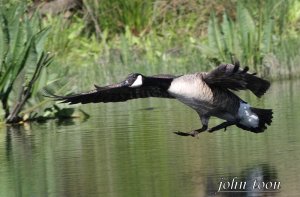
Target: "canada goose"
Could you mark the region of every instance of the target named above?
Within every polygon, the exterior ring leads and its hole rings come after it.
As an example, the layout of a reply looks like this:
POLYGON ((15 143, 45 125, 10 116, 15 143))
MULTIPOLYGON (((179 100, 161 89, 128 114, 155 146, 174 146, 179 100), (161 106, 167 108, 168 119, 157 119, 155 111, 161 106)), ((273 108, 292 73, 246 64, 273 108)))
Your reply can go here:
POLYGON ((121 102, 133 99, 150 97, 175 98, 192 108, 198 113, 202 124, 202 128, 187 133, 183 132, 175 132, 176 134, 184 136, 195 136, 201 132, 208 130, 210 132, 222 129, 226 129, 228 126, 235 125, 240 128, 256 133, 263 132, 272 121, 272 115, 273 113, 271 109, 265 109, 253 108, 246 102, 229 90, 249 90, 259 98, 267 91, 270 86, 269 82, 256 76, 256 73, 252 74, 248 73, 248 66, 241 70, 238 65, 226 64, 222 64, 210 72, 201 72, 179 76, 165 75, 145 76, 138 73, 131 74, 122 82, 102 87, 96 86, 94 90, 87 92, 66 96, 59 96, 51 94, 51 97, 64 103, 75 104, 80 103, 84 104, 88 103, 111 102, 121 102), (217 117, 226 121, 214 127, 208 129, 208 123, 211 116, 217 117))

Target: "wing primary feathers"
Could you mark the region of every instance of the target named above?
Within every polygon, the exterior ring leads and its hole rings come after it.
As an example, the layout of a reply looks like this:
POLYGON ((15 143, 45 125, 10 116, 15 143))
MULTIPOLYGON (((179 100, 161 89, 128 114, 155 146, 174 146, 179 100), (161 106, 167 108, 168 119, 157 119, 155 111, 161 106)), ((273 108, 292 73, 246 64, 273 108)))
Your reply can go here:
POLYGON ((235 65, 233 70, 232 73, 236 73, 239 69, 239 65, 235 65))
MULTIPOLYGON (((56 95, 50 92, 45 93, 44 96, 49 97, 57 101, 61 101, 63 103, 75 104, 79 103, 83 104, 90 103, 97 103, 104 102, 102 103, 113 102, 123 102, 132 99, 144 98, 151 97, 170 98, 174 98, 163 88, 154 84, 154 85, 149 84, 146 86, 142 86, 134 88, 133 87, 129 87, 126 80, 122 81, 122 82, 102 87, 95 85, 95 89, 88 92, 84 92, 76 94, 64 96, 56 95)), ((157 80, 159 85, 160 80, 166 81, 166 79, 171 79, 175 76, 167 75, 161 75, 158 77, 152 77, 152 79, 157 80)))
POLYGON ((243 69, 243 73, 247 73, 249 71, 249 67, 247 66, 243 69))
POLYGON ((249 72, 248 74, 249 68, 247 65, 244 69, 240 69, 239 65, 225 64, 221 64, 220 66, 208 73, 203 77, 203 79, 208 85, 220 87, 238 91, 239 90, 245 90, 247 89, 254 93, 257 97, 261 97, 269 88, 270 87, 270 83, 268 81, 256 76, 255 77, 256 73, 250 74, 249 72))

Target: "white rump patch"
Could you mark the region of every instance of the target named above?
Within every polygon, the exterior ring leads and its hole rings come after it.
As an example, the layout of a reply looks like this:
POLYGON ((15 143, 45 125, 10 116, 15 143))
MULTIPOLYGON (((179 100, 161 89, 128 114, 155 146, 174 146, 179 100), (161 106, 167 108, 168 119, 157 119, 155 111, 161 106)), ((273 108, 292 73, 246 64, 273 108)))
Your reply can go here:
POLYGON ((132 85, 128 87, 134 87, 132 88, 139 87, 143 84, 142 80, 142 76, 140 75, 138 75, 138 76, 132 85))
POLYGON ((254 128, 258 127, 259 121, 259 116, 258 118, 257 114, 253 113, 250 108, 250 105, 246 103, 240 102, 240 106, 238 111, 238 115, 240 119, 240 124, 244 125, 245 126, 254 128))

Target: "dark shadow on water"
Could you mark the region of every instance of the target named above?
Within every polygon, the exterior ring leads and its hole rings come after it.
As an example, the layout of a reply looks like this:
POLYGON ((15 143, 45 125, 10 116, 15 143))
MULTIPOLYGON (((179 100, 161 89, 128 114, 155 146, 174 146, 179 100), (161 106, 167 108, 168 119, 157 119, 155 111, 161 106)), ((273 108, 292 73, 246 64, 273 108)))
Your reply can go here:
POLYGON ((13 148, 17 147, 16 146, 16 144, 20 144, 23 148, 24 154, 26 151, 26 154, 31 154, 35 147, 33 142, 34 138, 32 138, 31 134, 27 132, 23 125, 16 125, 12 126, 7 126, 6 129, 6 146, 5 144, 6 150, 6 156, 8 161, 10 161, 12 157, 13 152, 13 148))
MULTIPOLYGON (((34 146, 33 140, 36 139, 32 136, 31 131, 32 123, 23 123, 25 124, 21 124, 11 125, 6 127, 6 135, 5 139, 6 155, 8 161, 10 160, 12 155, 13 149, 17 144, 22 146, 24 148, 23 151, 29 151, 29 152, 33 151, 35 147, 34 146)), ((72 118, 68 118, 64 119, 61 119, 55 120, 55 124, 58 126, 71 126, 80 123, 86 122, 86 119, 72 118)), ((54 120, 50 120, 42 122, 38 122, 38 124, 43 125, 47 123, 48 121, 52 121, 54 120)))
POLYGON ((206 188, 206 196, 211 196, 234 197, 256 197, 277 196, 280 192, 281 188, 276 169, 274 167, 267 164, 260 164, 248 168, 244 170, 239 174, 234 174, 224 177, 216 178, 216 176, 208 176, 206 183, 207 183, 206 188))
POLYGON ((15 137, 20 138, 22 138, 23 133, 21 132, 20 127, 22 126, 18 125, 15 125, 11 126, 7 126, 6 129, 6 155, 8 162, 11 158, 11 155, 13 147, 13 141, 12 141, 15 137))
POLYGON ((74 119, 60 119, 56 121, 56 124, 59 126, 68 126, 75 125, 75 123, 74 119))
POLYGON ((144 108, 138 109, 141 111, 149 111, 157 109, 154 107, 146 107, 148 108, 144 108))
POLYGON ((13 132, 8 128, 7 127, 6 138, 6 145, 5 143, 6 147, 5 145, 6 149, 6 157, 8 161, 10 161, 12 148, 12 136, 11 132, 13 132))

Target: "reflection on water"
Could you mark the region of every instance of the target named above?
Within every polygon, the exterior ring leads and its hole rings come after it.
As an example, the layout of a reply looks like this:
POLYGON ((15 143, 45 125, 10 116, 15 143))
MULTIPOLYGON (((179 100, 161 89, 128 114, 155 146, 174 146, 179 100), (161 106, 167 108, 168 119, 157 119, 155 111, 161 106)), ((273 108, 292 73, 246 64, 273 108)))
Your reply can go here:
MULTIPOLYGON (((257 99, 249 94, 242 95, 245 100, 251 101, 253 105, 265 108, 274 108, 274 120, 272 126, 264 133, 258 134, 242 131, 235 127, 228 128, 226 132, 206 133, 201 134, 198 139, 189 137, 180 137, 171 132, 176 131, 187 131, 200 127, 200 123, 195 112, 174 100, 146 99, 116 104, 90 105, 83 108, 91 113, 91 118, 85 122, 75 120, 62 123, 51 121, 41 124, 35 123, 14 128, 3 128, 0 132, 0 196, 131 196, 195 196, 199 197, 206 196, 298 196, 300 175, 300 136, 298 122, 300 116, 299 81, 292 82, 274 83, 269 93, 263 99, 257 99), (252 192, 217 192, 221 181, 231 184, 233 179, 240 182, 247 182, 245 191, 252 192), (280 182, 279 192, 262 192, 266 190, 248 189, 255 180, 267 182, 280 182)), ((220 120, 212 119, 210 125, 216 125, 220 120)), ((230 188, 225 185, 225 190, 235 190, 230 188)))

